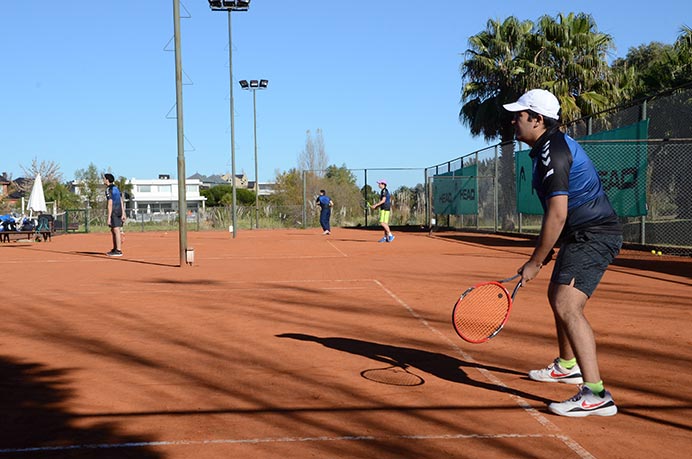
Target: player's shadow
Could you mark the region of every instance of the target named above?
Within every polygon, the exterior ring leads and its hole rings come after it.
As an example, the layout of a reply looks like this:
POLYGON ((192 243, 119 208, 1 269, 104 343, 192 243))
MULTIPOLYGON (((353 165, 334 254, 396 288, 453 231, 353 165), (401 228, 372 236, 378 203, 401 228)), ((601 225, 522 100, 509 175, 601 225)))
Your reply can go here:
MULTIPOLYGON (((117 258, 110 258, 111 259, 119 262, 139 264, 143 264, 156 266, 171 267, 179 267, 180 265, 176 263, 161 263, 141 260, 116 257, 117 258)), ((75 251, 73 252, 67 252, 69 253, 77 255, 93 257, 104 259, 109 258, 104 252, 79 251, 75 251)), ((58 253, 66 253, 64 252, 55 252, 58 253)))
POLYGON ((328 348, 365 357, 372 360, 388 364, 414 368, 444 380, 468 385, 489 390, 503 392, 524 398, 550 404, 551 400, 532 394, 486 382, 476 380, 469 377, 464 368, 473 368, 515 375, 523 375, 523 373, 503 368, 467 362, 447 355, 412 348, 388 345, 379 343, 354 339, 337 337, 319 337, 297 333, 283 333, 275 336, 282 338, 287 338, 318 343, 328 348))
POLYGON ((61 369, 38 363, 22 361, 5 356, 0 356, 0 438, 0 457, 51 458, 87 458, 112 459, 120 458, 157 459, 163 457, 149 445, 155 438, 125 432, 127 429, 112 422, 108 423, 95 421, 88 425, 84 422, 87 416, 69 412, 66 407, 70 399, 76 396, 70 369, 61 369))

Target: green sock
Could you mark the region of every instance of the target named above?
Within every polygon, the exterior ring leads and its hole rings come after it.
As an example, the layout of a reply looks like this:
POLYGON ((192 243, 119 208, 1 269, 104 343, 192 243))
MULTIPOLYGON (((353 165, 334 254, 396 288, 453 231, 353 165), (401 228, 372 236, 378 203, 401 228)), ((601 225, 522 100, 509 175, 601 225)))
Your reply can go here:
POLYGON ((571 358, 573 359, 566 360, 560 357, 558 362, 561 367, 568 370, 574 367, 577 363, 577 362, 576 358, 571 358))
POLYGON ((604 385, 602 380, 596 383, 592 383, 586 382, 584 383, 594 394, 601 395, 601 397, 605 389, 604 390, 604 385))

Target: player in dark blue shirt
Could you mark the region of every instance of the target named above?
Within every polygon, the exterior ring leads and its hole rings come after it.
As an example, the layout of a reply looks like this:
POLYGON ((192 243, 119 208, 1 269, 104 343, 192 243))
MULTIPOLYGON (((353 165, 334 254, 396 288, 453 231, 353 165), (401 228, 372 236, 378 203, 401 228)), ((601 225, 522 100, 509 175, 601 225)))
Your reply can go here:
POLYGON ((513 122, 517 139, 532 147, 530 154, 533 164, 533 184, 545 212, 536 246, 530 259, 517 270, 522 274, 522 284, 531 281, 538 273, 545 259, 556 244, 560 247, 549 285, 548 298, 555 317, 559 355, 547 368, 529 371, 528 378, 538 381, 583 384, 577 395, 563 402, 549 404, 549 411, 563 416, 580 417, 592 415, 611 416, 617 413, 617 408, 610 393, 604 387, 598 367, 594 334, 583 312, 586 302, 593 293, 607 268, 619 252, 622 244, 622 227, 604 191, 597 171, 584 150, 576 141, 559 130, 560 104, 556 97, 546 90, 537 89, 526 92, 516 103, 504 105, 505 109, 514 113, 513 122))
POLYGON ((326 195, 326 190, 320 190, 320 194, 315 202, 319 205, 321 209, 320 214, 320 223, 323 230, 323 235, 330 235, 330 225, 331 209, 334 204, 330 197, 326 195))
POLYGON ((122 247, 121 230, 126 218, 124 210, 124 202, 121 191, 114 183, 115 178, 113 174, 107 173, 104 176, 104 183, 106 187, 105 193, 107 201, 107 223, 111 230, 112 236, 113 246, 112 250, 107 253, 108 256, 115 257, 122 257, 122 247))

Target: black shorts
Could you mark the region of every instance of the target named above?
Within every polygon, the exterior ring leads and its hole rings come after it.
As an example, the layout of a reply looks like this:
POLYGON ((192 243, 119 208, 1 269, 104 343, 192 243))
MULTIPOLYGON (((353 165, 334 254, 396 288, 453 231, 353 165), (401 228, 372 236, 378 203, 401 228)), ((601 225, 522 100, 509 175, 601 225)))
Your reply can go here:
POLYGON ((620 251, 623 240, 622 235, 593 233, 580 231, 561 245, 555 264, 551 278, 551 282, 563 285, 569 285, 574 279, 574 287, 591 297, 606 270, 620 251))
POLYGON ((116 227, 122 227, 123 225, 122 215, 120 214, 112 214, 111 217, 109 224, 109 227, 113 228, 116 227))

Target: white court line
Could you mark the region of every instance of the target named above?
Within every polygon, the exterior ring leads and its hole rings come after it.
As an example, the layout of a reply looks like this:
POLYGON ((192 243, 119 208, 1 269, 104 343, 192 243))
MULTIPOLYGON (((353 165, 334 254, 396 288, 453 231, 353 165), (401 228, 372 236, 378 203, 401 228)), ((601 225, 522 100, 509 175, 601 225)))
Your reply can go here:
MULTIPOLYGON (((378 280, 373 281, 391 297, 407 310, 412 316, 420 321, 425 327, 448 343, 454 350, 462 356, 465 361, 472 363, 478 363, 473 357, 464 351, 447 337, 434 327, 426 320, 412 309, 410 306, 388 289, 378 280)), ((538 422, 550 431, 559 432, 559 428, 539 412, 530 406, 528 402, 521 397, 514 394, 506 394, 538 422)), ((555 438, 559 438, 567 446, 583 459, 594 459, 596 458, 574 440, 567 436, 555 434, 555 438)), ((487 380, 493 384, 501 387, 508 388, 505 384, 486 369, 482 368, 476 368, 487 380)))
POLYGON ((385 436, 344 436, 330 437, 326 436, 314 437, 274 437, 251 439, 219 439, 139 442, 90 444, 19 448, 12 448, 0 449, 0 455, 9 454, 37 452, 106 449, 133 448, 159 446, 179 446, 225 444, 251 444, 274 443, 311 442, 357 441, 426 440, 473 439, 497 439, 510 438, 519 439, 526 438, 530 439, 537 438, 552 438, 563 440, 561 435, 547 434, 459 434, 457 435, 407 435, 385 436))
POLYGON ((330 241, 327 241, 329 245, 330 245, 336 250, 344 257, 348 257, 348 255, 346 254, 337 247, 330 241))

